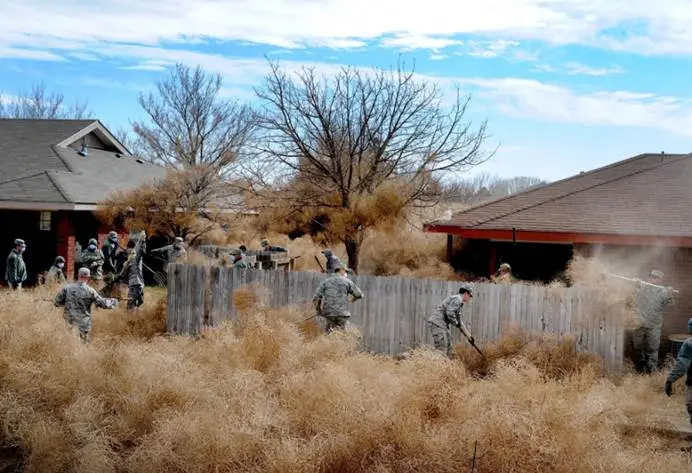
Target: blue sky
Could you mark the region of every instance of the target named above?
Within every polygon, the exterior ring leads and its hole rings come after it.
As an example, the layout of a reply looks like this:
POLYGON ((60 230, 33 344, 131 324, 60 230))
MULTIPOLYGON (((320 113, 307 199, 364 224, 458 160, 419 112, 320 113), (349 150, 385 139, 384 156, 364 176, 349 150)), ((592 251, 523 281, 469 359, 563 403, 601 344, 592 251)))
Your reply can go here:
POLYGON ((390 67, 399 58, 415 63, 422 80, 436 80, 449 92, 457 85, 473 96, 469 117, 477 121, 488 119, 491 136, 488 147, 501 146, 495 158, 472 172, 487 172, 504 176, 531 175, 552 181, 644 152, 692 152, 692 96, 689 78, 692 71, 692 3, 688 0, 658 0, 653 9, 650 0, 490 0, 478 1, 338 0, 115 0, 26 0, 0 3, 0 93, 11 98, 40 80, 69 99, 88 99, 92 112, 113 130, 143 116, 136 99, 176 61, 198 66, 224 76, 224 94, 248 101, 252 96, 252 86, 259 85, 267 67, 265 55, 292 70, 310 64, 328 75, 341 65, 390 67))

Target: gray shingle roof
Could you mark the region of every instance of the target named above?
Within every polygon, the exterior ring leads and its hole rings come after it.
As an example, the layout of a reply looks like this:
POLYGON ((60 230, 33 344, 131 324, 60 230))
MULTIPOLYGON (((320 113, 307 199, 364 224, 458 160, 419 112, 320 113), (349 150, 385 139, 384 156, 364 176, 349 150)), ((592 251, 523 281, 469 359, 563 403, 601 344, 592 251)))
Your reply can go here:
POLYGON ((434 222, 433 225, 472 230, 509 230, 592 234, 682 237, 692 237, 692 215, 688 210, 692 195, 692 154, 663 155, 659 154, 643 154, 611 165, 470 208, 454 215, 451 220, 434 222))
POLYGON ((139 160, 135 157, 123 155, 117 158, 116 153, 92 149, 88 150, 88 156, 82 157, 74 148, 60 148, 56 147, 54 151, 76 172, 52 172, 51 175, 59 186, 73 203, 86 204, 97 203, 101 201, 111 192, 136 187, 146 181, 165 178, 165 171, 163 167, 139 160))
POLYGON ((55 145, 96 121, 94 120, 40 120, 18 119, 0 119, 0 164, 2 172, 2 179, 17 177, 28 173, 49 170, 68 170, 64 163, 57 159, 52 151, 51 146, 55 145))
POLYGON ((118 157, 116 153, 98 149, 89 149, 86 157, 80 156, 76 149, 56 145, 94 123, 96 120, 28 120, 0 119, 0 201, 96 204, 105 198, 108 193, 135 187, 154 178, 165 178, 165 168, 148 163, 138 162, 136 158, 125 155, 118 157))

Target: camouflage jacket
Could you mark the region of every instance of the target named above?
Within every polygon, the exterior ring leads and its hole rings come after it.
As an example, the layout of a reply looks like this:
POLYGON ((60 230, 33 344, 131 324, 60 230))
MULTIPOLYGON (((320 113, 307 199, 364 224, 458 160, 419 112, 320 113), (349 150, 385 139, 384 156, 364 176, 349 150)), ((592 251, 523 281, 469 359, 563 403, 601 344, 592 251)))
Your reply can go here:
POLYGON ((187 253, 184 247, 177 248, 173 245, 168 245, 163 247, 151 250, 150 254, 155 254, 160 253, 165 254, 166 259, 168 263, 174 263, 181 260, 184 260, 187 254, 187 253))
POLYGON ((233 268, 246 269, 248 269, 253 268, 252 267, 249 261, 245 255, 243 255, 240 259, 233 264, 233 268))
POLYGON ((441 328, 448 329, 450 324, 458 327, 467 334, 468 330, 461 318, 461 314, 463 306, 463 302, 462 295, 458 294, 454 294, 447 297, 440 303, 429 318, 428 322, 441 328))
POLYGON ((91 308, 92 304, 105 309, 111 309, 117 305, 117 300, 103 298, 95 289, 85 284, 79 282, 67 285, 58 292, 54 300, 55 306, 64 306, 65 314, 65 318, 69 323, 78 327, 83 332, 89 332, 91 328, 91 308))
POLYGON ((668 288, 645 284, 641 284, 635 297, 635 304, 641 319, 642 326, 648 328, 661 328, 663 321, 663 316, 665 311, 673 299, 672 291, 668 288))
POLYGON ((91 280, 101 280, 103 275, 103 265, 105 261, 104 256, 102 251, 97 248, 96 250, 92 251, 87 248, 87 249, 82 252, 81 259, 82 266, 88 268, 91 273, 91 280))
POLYGON ((324 279, 319 286, 313 299, 313 302, 318 313, 325 317, 350 317, 350 312, 348 311, 349 295, 352 295, 354 301, 363 298, 362 292, 353 281, 340 275, 336 274, 324 279))
POLYGON ((119 252, 119 247, 114 243, 108 240, 103 245, 101 250, 104 258, 103 269, 103 273, 117 273, 118 269, 118 260, 119 252))
POLYGON ((54 265, 52 265, 48 272, 46 283, 58 283, 63 284, 67 280, 62 269, 54 265))
POLYGON ((8 256, 6 264, 5 280, 14 285, 24 282, 27 278, 26 266, 22 256, 16 249, 13 249, 8 256))
POLYGON ((678 353, 677 360, 668 377, 667 380, 673 383, 682 376, 686 374, 686 386, 692 386, 692 337, 686 340, 681 347, 678 353))
POLYGON ((131 286, 144 286, 143 271, 143 257, 146 252, 146 243, 140 240, 136 244, 134 249, 130 252, 121 272, 121 276, 127 277, 128 285, 131 286))

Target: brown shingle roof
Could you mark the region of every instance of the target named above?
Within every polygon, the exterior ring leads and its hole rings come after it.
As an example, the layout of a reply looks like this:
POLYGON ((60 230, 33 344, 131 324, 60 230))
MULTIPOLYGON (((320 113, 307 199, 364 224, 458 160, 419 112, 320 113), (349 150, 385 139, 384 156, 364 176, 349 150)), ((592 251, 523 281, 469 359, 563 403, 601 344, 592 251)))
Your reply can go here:
POLYGON ((669 155, 655 154, 643 154, 617 163, 477 206, 455 214, 450 221, 438 221, 431 224, 470 230, 507 230, 591 234, 692 237, 692 213, 689 209, 692 196, 692 154, 669 155))

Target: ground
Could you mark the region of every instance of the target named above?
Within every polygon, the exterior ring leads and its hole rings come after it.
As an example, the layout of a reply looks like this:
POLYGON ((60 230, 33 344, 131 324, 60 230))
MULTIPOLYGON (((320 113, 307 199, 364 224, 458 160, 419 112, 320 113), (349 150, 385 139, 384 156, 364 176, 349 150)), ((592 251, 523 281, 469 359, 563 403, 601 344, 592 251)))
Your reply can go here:
POLYGON ((65 327, 60 310, 51 307, 51 291, 0 292, 0 420, 2 424, 0 461, 28 472, 196 472, 221 471, 317 472, 468 472, 476 445, 475 472, 636 472, 689 470, 692 458, 679 434, 660 432, 660 412, 672 419, 685 419, 682 382, 676 384, 673 398, 663 395, 664 372, 644 377, 627 373, 614 377, 602 372, 597 358, 575 354, 570 345, 509 332, 500 342, 482 347, 490 360, 485 364, 466 346, 457 347, 459 358, 452 361, 427 348, 413 351, 401 360, 361 353, 357 331, 321 335, 308 323, 299 324, 302 314, 295 308, 270 309, 249 297, 238 322, 205 331, 199 340, 165 336, 165 291, 149 289, 145 306, 139 314, 95 309, 93 341, 86 347, 65 327))

